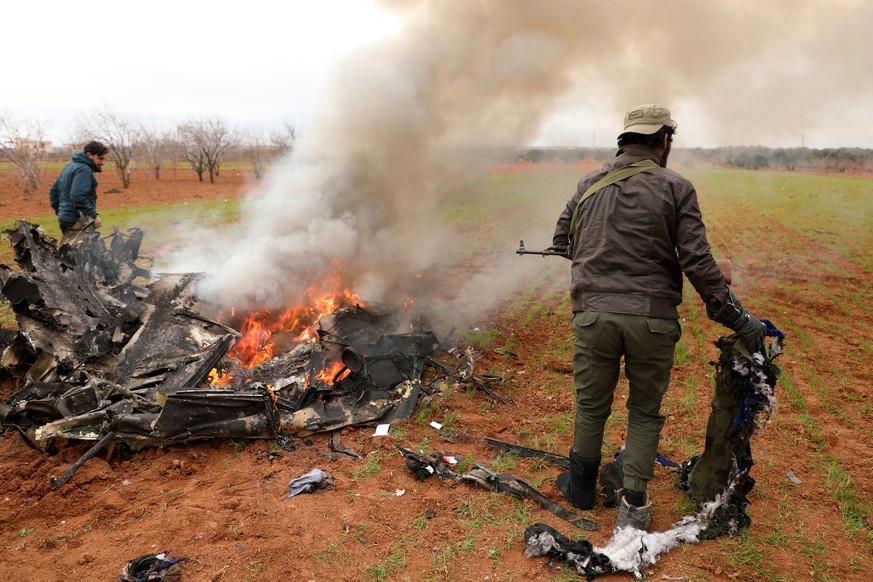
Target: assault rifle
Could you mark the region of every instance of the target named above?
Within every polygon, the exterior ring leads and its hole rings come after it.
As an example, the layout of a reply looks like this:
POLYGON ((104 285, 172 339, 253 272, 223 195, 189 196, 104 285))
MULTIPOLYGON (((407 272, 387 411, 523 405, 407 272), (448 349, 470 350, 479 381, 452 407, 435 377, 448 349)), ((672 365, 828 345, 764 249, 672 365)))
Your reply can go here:
MULTIPOLYGON (((519 246, 515 253, 521 255, 530 254, 539 255, 543 257, 548 256, 561 256, 565 258, 569 258, 569 247, 561 250, 528 250, 525 248, 524 241, 520 239, 519 246)), ((722 272, 728 285, 732 284, 732 265, 729 259, 716 260, 716 264, 722 272)))
POLYGON ((544 256, 561 256, 565 258, 569 258, 569 248, 562 250, 552 250, 548 249, 544 250, 527 250, 524 245, 524 241, 520 239, 519 247, 515 253, 519 255, 532 254, 544 256))

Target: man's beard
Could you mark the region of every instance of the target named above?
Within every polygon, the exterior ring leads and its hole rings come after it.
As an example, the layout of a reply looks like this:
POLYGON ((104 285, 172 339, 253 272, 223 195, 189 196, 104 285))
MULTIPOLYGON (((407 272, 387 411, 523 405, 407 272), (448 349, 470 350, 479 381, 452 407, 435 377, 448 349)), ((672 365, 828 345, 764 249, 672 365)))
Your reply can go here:
POLYGON ((666 167, 668 158, 671 151, 672 143, 672 141, 668 141, 666 147, 666 148, 662 156, 662 160, 661 167, 666 167))

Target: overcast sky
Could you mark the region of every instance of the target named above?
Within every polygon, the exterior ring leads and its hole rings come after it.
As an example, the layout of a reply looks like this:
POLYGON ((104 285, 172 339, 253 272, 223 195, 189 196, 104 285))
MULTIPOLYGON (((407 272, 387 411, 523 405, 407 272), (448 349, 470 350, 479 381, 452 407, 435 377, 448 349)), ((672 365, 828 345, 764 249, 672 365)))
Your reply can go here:
POLYGON ((304 126, 317 108, 325 74, 342 55, 354 52, 357 46, 382 40, 396 28, 396 18, 367 0, 289 0, 285 1, 165 0, 84 3, 52 0, 12 3, 4 8, 2 27, 3 46, 17 56, 3 59, 0 108, 19 116, 44 120, 52 126, 52 135, 59 140, 80 117, 105 106, 129 117, 167 125, 190 118, 218 116, 235 125, 267 128, 280 126, 285 121, 304 126))
POLYGON ((362 59, 378 60, 377 76, 398 78, 419 98, 414 104, 459 112, 461 98, 472 108, 464 124, 487 119, 468 140, 502 144, 511 139, 543 145, 613 146, 623 111, 640 103, 658 102, 671 108, 680 125, 679 146, 753 145, 827 147, 846 146, 873 147, 873 43, 869 43, 873 3, 865 0, 738 0, 715 2, 676 0, 667 2, 555 0, 359 0, 138 1, 81 3, 46 0, 4 4, 1 33, 5 55, 0 73, 0 111, 45 123, 53 140, 66 140, 77 119, 106 107, 129 118, 168 126, 185 119, 218 116, 237 127, 271 129, 288 121, 305 131, 337 91, 359 93, 361 101, 380 100, 386 84, 360 74, 362 59))

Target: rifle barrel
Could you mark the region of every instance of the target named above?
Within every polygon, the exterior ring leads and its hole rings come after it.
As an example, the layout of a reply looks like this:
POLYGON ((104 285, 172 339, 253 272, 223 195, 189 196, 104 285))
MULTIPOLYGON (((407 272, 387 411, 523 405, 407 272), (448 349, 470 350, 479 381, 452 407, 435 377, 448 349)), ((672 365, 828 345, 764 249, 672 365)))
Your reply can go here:
POLYGON ((562 256, 566 258, 567 254, 563 252, 547 250, 529 250, 525 249, 524 242, 523 240, 520 240, 519 248, 516 250, 516 254, 520 255, 529 254, 540 255, 544 257, 547 256, 562 256))

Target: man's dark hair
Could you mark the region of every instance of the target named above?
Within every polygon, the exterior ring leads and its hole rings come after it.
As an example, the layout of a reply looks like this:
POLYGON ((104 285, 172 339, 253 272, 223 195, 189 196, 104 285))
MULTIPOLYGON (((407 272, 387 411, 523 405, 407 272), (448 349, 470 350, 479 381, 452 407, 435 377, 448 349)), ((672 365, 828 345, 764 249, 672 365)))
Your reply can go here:
POLYGON ((629 132, 621 134, 618 138, 618 146, 622 147, 633 144, 638 144, 653 147, 660 146, 663 142, 664 135, 668 135, 671 143, 676 131, 673 127, 663 126, 655 134, 642 134, 629 132))
POLYGON ((110 149, 102 143, 98 141, 89 141, 84 147, 84 152, 90 154, 100 156, 107 154, 110 149))

